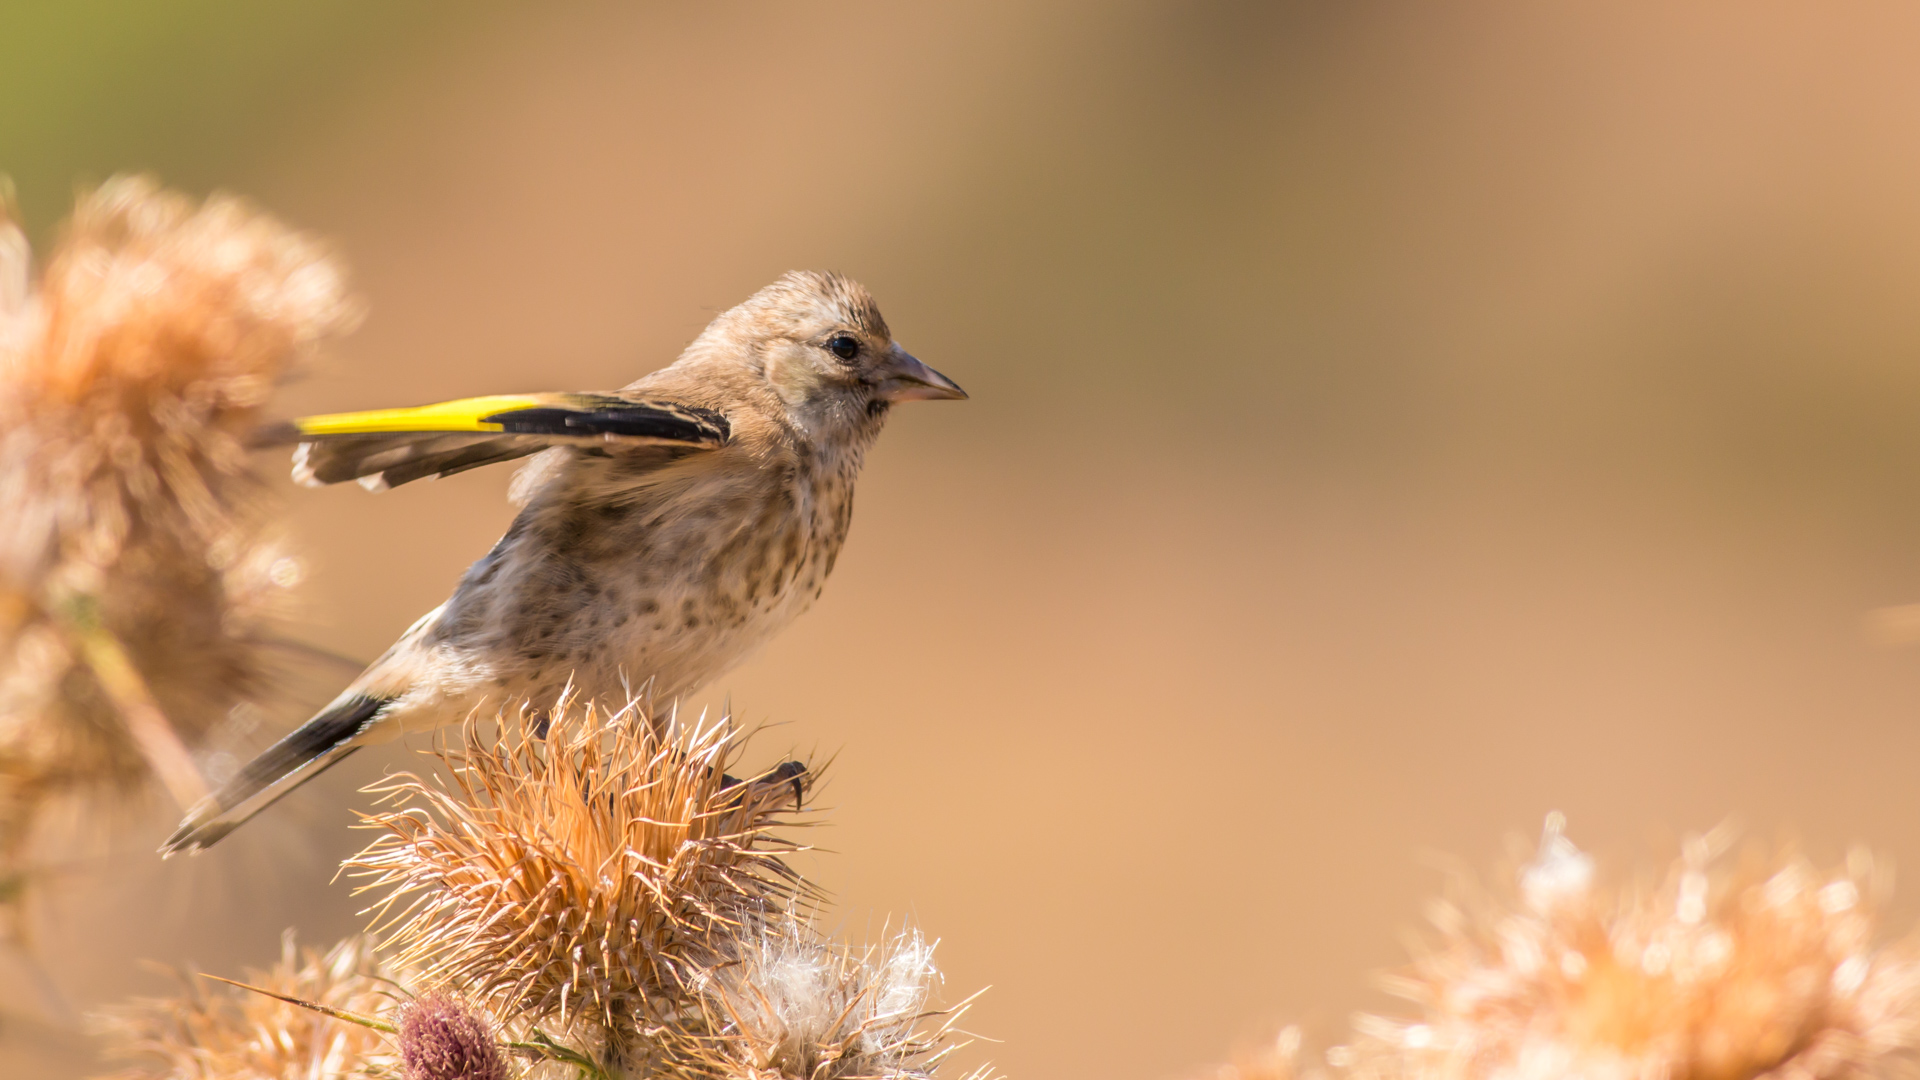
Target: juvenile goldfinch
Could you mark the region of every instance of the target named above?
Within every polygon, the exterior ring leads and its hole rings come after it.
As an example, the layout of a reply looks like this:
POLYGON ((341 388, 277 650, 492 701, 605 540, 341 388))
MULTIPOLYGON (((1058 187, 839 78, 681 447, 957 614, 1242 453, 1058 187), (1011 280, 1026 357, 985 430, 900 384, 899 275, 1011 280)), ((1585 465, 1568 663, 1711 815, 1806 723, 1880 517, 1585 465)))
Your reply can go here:
POLYGON ((191 812, 160 850, 164 855, 201 850, 362 745, 459 722, 478 709, 551 706, 566 691, 621 702, 643 690, 662 705, 704 685, 776 633, 817 599, 849 529, 854 485, 864 457, 896 401, 966 398, 961 388, 899 347, 865 288, 836 274, 795 271, 718 317, 672 364, 613 393, 551 393, 477 398, 420 407, 309 417, 267 434, 268 441, 297 443, 295 477, 315 486, 355 479, 374 490, 535 454, 514 483, 521 511, 495 547, 469 569, 447 602, 422 617, 329 706, 253 760, 191 812))

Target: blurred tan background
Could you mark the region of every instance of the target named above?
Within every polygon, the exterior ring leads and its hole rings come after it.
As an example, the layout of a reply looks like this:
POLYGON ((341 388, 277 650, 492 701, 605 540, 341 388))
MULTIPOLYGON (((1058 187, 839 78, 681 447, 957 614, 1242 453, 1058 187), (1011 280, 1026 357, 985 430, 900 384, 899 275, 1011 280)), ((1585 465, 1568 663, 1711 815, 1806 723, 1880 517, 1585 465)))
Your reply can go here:
MULTIPOLYGON (((1399 960, 1443 853, 1483 866, 1555 808, 1616 869, 1725 819, 1832 860, 1853 840, 1920 867, 1920 649, 1875 640, 1871 612, 1920 598, 1920 10, 1908 4, 1164 3, 542 5, 4 0, 0 18, 0 157, 42 242, 81 181, 142 169, 189 190, 232 189, 339 243, 371 317, 282 401, 286 412, 407 404, 479 392, 616 386, 670 360, 710 317, 790 267, 836 267, 868 283, 905 344, 968 388, 972 402, 899 409, 864 478, 853 537, 821 605, 710 696, 775 727, 756 746, 835 754, 815 872, 856 939, 906 917, 940 939, 952 998, 992 984, 967 1026, 1003 1041, 966 1050, 1019 1076, 1179 1077, 1285 1020, 1335 1033, 1348 1010, 1385 1004, 1370 979, 1399 960)), ((348 882, 328 882, 360 784, 400 760, 363 755, 200 860, 157 863, 158 813, 111 860, 82 862, 43 906, 42 956, 75 1009, 162 986, 138 957, 230 974, 273 956, 283 926, 323 943, 362 924, 348 882)), ((354 489, 291 493, 313 642, 368 658, 441 597, 509 520, 500 469, 373 497, 354 489)), ((21 965, 0 962, 0 1072, 80 1076, 84 1046, 36 1018, 21 965)), ((1889 913, 1900 930, 1920 912, 1913 889, 1889 913)))

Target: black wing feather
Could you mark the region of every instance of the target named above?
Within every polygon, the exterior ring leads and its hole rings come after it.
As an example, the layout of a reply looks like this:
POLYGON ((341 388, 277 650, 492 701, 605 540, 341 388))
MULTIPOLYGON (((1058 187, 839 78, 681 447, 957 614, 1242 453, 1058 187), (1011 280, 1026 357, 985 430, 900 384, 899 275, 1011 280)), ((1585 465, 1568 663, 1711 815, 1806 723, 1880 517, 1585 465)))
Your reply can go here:
POLYGON ((558 436, 596 435, 667 440, 686 443, 718 445, 730 436, 730 426, 725 416, 713 410, 659 401, 632 401, 612 396, 594 398, 585 408, 546 406, 511 410, 484 417, 488 422, 501 424, 506 432, 516 434, 558 436))
POLYGON ((377 489, 445 475, 528 456, 552 445, 593 443, 615 453, 626 439, 641 446, 705 449, 725 444, 732 432, 726 417, 717 411, 660 400, 633 400, 605 394, 551 395, 552 403, 505 410, 476 418, 481 423, 500 426, 498 431, 446 430, 427 419, 419 432, 395 429, 306 431, 303 420, 261 428, 254 436, 255 446, 297 442, 295 477, 305 484, 324 485, 357 479, 377 489))

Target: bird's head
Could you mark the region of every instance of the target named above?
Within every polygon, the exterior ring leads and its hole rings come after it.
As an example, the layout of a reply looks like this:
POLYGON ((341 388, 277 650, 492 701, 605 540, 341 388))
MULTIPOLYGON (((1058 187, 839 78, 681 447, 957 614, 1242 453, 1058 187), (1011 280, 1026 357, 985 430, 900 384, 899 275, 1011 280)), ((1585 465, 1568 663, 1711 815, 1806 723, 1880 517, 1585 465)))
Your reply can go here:
POLYGON ((751 366, 791 411, 819 423, 880 418, 892 403, 913 400, 967 398, 960 387, 904 350, 894 341, 870 294, 858 283, 835 273, 792 271, 718 318, 702 338, 751 366))

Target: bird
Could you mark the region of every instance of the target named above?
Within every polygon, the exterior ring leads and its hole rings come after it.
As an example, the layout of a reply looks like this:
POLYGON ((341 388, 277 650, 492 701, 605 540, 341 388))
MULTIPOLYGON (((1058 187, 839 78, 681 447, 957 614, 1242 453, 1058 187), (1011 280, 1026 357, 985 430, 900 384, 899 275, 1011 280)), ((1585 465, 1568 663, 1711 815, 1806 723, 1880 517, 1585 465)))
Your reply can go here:
POLYGON ((796 270, 716 318, 671 364, 611 393, 539 393, 471 398, 416 407, 313 416, 270 427, 257 438, 264 445, 294 445, 294 479, 313 487, 354 480, 373 491, 527 457, 509 492, 520 510, 498 542, 466 571, 445 603, 424 615, 325 708, 253 759, 190 811, 159 851, 166 856, 204 850, 283 796, 364 746, 460 722, 482 709, 517 707, 535 715, 565 698, 672 701, 707 684, 781 630, 819 597, 849 531, 856 477, 893 404, 968 396, 958 385, 899 346, 866 288, 837 273, 796 270))

